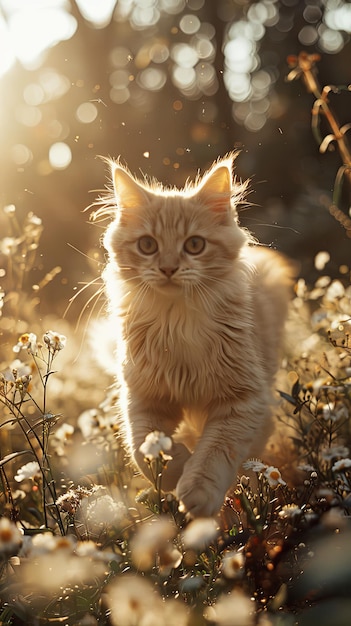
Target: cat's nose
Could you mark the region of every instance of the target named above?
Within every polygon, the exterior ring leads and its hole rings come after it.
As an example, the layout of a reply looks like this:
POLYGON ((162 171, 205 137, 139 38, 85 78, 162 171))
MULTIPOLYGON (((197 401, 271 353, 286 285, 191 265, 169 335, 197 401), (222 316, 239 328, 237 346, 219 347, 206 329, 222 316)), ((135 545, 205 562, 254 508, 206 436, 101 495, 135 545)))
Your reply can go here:
POLYGON ((163 266, 159 268, 162 273, 169 278, 178 270, 178 267, 172 266, 167 266, 169 267, 163 266))

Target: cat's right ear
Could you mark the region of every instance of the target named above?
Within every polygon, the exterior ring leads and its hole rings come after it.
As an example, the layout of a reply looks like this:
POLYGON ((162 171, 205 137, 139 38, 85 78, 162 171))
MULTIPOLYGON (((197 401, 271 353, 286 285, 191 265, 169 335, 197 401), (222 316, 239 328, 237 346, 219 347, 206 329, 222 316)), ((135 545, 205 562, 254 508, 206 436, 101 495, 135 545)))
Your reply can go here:
POLYGON ((197 197, 201 199, 203 203, 211 208, 216 213, 225 215, 229 212, 231 207, 232 185, 232 178, 228 163, 224 164, 220 163, 213 168, 204 178, 201 183, 197 192, 197 197))
POLYGON ((113 177, 114 189, 118 206, 119 208, 134 209, 143 206, 148 203, 148 193, 126 170, 119 166, 116 166, 113 172, 113 177))

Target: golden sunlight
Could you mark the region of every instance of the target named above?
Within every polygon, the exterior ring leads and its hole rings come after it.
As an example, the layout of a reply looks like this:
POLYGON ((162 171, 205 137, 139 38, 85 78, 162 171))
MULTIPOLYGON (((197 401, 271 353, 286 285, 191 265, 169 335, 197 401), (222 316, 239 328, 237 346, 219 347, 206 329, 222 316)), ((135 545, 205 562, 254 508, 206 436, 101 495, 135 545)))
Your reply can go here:
MULTIPOLYGON (((0 0, 0 77, 8 71, 17 59, 25 68, 30 70, 37 69, 42 64, 44 52, 61 41, 69 39, 73 36, 77 28, 77 22, 74 16, 70 14, 70 4, 65 0, 9 0, 0 0)), ((100 3, 93 0, 78 0, 77 3, 83 17, 96 28, 101 28, 107 25, 112 17, 115 6, 117 0, 106 0, 100 3)))

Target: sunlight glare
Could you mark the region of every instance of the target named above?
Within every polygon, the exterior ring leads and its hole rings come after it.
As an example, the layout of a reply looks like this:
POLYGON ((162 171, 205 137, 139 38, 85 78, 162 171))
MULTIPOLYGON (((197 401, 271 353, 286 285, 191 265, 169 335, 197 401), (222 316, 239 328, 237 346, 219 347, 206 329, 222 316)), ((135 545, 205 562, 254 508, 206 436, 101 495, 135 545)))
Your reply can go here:
POLYGON ((77 27, 77 23, 75 18, 62 8, 36 8, 15 10, 8 18, 8 37, 11 42, 11 47, 14 54, 25 68, 30 69, 35 69, 40 66, 42 55, 47 48, 52 47, 60 41, 71 38, 75 32, 77 27))
POLYGON ((11 48, 11 38, 7 28, 6 23, 2 16, 0 14, 0 76, 6 73, 10 68, 15 60, 15 56, 11 48))
POLYGON ((116 5, 116 0, 75 0, 82 15, 86 20, 90 22, 97 28, 103 28, 107 26, 110 22, 116 5))

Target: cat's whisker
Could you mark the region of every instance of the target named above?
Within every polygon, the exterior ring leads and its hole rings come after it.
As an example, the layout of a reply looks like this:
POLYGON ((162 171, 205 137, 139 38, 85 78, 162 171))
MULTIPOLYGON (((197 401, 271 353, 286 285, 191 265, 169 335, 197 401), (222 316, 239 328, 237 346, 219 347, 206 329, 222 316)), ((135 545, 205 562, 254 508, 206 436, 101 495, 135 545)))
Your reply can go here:
MULTIPOLYGON (((85 322, 83 331, 80 343, 80 347, 78 353, 74 359, 73 363, 75 363, 79 360, 88 331, 90 325, 91 319, 95 311, 98 304, 101 300, 101 297, 105 295, 104 287, 102 285, 87 301, 84 305, 78 317, 77 322, 75 328, 75 332, 77 332, 82 320, 84 313, 88 308, 92 301, 93 305, 90 310, 86 321, 85 322)), ((100 316, 102 311, 106 306, 106 298, 104 297, 98 311, 96 318, 98 319, 100 316)))
POLYGON ((65 318, 72 305, 75 301, 84 291, 90 287, 95 284, 99 284, 99 281, 101 286, 100 285, 99 291, 104 289, 103 283, 100 276, 99 276, 84 284, 69 300, 69 302, 63 314, 63 318, 65 318))
POLYGON ((85 312, 88 308, 92 301, 94 303, 89 313, 88 319, 86 324, 87 326, 89 322, 97 304, 99 301, 101 296, 104 295, 104 287, 102 286, 91 296, 90 297, 84 305, 78 317, 77 323, 75 329, 75 331, 77 331, 82 320, 83 316, 85 312))

